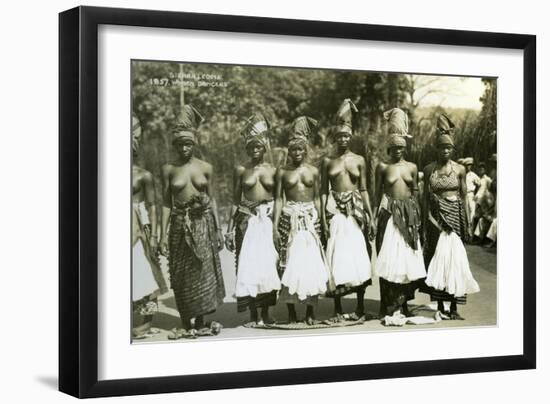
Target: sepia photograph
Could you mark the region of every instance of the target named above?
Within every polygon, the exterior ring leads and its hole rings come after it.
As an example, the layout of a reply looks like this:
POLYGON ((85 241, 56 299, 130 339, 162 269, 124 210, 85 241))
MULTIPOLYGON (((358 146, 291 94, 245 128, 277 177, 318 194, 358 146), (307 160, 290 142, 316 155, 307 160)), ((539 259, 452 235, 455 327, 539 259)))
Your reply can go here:
POLYGON ((245 338, 270 338, 309 335, 406 331, 497 326, 497 78, 392 72, 238 65, 147 60, 131 60, 131 134, 124 134, 132 146, 131 189, 132 245, 131 286, 131 343, 179 342, 245 338))

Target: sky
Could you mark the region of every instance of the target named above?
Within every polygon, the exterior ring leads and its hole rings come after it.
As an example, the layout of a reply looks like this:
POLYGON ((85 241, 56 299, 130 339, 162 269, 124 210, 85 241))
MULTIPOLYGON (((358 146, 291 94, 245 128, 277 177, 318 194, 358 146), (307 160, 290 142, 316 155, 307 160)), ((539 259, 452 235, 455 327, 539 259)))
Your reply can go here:
POLYGON ((429 76, 413 75, 414 79, 418 81, 419 85, 415 98, 422 97, 419 106, 424 107, 440 105, 445 108, 466 108, 480 110, 482 105, 479 100, 483 93, 485 88, 480 78, 462 77, 429 76))

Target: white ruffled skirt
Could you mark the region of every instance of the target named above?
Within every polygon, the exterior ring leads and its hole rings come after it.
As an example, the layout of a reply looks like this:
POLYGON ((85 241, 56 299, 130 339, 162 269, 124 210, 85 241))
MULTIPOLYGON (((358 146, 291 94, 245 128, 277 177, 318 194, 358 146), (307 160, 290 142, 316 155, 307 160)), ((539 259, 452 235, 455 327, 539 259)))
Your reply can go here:
POLYGON ((145 251, 141 239, 138 239, 133 248, 132 277, 132 300, 136 301, 157 291, 158 287, 153 275, 152 269, 149 262, 146 257, 145 251))
POLYGON ((334 285, 344 285, 352 287, 361 285, 371 278, 371 265, 366 243, 363 233, 356 221, 352 216, 347 217, 343 214, 338 212, 332 218, 330 222, 330 235, 327 245, 327 260, 330 272, 334 285))
POLYGON ((426 284, 438 290, 444 291, 456 297, 461 297, 467 294, 479 292, 479 286, 473 277, 471 272, 467 255, 465 248, 461 240, 456 233, 452 232, 449 234, 441 231, 434 255, 429 265, 426 284))
POLYGON ((261 205, 257 207, 258 214, 249 218, 247 228, 243 240, 238 262, 238 265, 235 296, 240 297, 248 296, 255 297, 259 294, 266 293, 281 289, 281 283, 278 275, 277 268, 278 255, 273 242, 273 223, 269 216, 272 209, 273 203, 261 205))
POLYGON ((327 285, 329 278, 329 273, 326 265, 321 243, 316 233, 314 224, 317 219, 317 212, 312 203, 287 203, 284 213, 291 215, 291 229, 290 233, 286 267, 281 280, 282 285, 288 288, 288 294, 297 296, 299 300, 305 300, 309 297, 321 295, 327 291, 327 285))
POLYGON ((420 242, 418 240, 418 247, 415 251, 406 241, 395 225, 391 216, 387 223, 381 248, 376 261, 375 270, 377 275, 382 278, 393 283, 404 284, 426 277, 426 271, 420 242))

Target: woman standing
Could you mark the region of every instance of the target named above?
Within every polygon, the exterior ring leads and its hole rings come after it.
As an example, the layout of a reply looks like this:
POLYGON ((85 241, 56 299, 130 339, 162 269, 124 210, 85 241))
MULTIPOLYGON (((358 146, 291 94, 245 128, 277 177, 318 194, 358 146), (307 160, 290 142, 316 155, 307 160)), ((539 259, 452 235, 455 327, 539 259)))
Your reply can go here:
POLYGON ((276 305, 277 293, 281 286, 277 270, 278 255, 273 242, 273 224, 271 219, 273 208, 273 196, 275 185, 275 168, 264 160, 264 155, 267 151, 269 124, 261 114, 255 114, 248 119, 241 134, 245 140, 247 156, 251 159, 246 164, 236 166, 234 173, 233 193, 234 205, 226 237, 226 244, 230 250, 236 250, 237 269, 236 292, 238 312, 249 309, 251 322, 261 324, 274 322, 269 316, 269 306, 276 305), (261 318, 259 322, 257 308, 261 308, 261 318))
POLYGON ((465 176, 466 190, 466 213, 469 225, 468 230, 468 234, 469 238, 473 238, 473 230, 476 228, 473 226, 476 213, 476 195, 481 185, 480 177, 472 170, 474 163, 473 157, 468 157, 463 159, 463 164, 465 168, 466 172, 465 176))
POLYGON ((320 238, 319 203, 319 172, 317 168, 305 162, 309 137, 317 122, 310 118, 302 116, 293 121, 288 147, 288 164, 277 169, 276 178, 274 227, 274 240, 280 251, 279 269, 282 274, 280 300, 287 304, 290 324, 297 321, 295 303, 306 304, 306 323, 310 325, 314 324, 314 307, 318 301, 318 297, 326 292, 329 278, 320 238))
POLYGON ((157 217, 153 177, 151 173, 137 165, 138 152, 141 138, 141 125, 135 114, 132 118, 132 197, 133 206, 132 213, 132 243, 133 247, 132 260, 132 289, 133 311, 133 338, 143 338, 150 329, 154 312, 157 308, 157 295, 167 292, 167 286, 157 259, 157 217))
MULTIPOLYGON (((169 253, 169 269, 171 284, 184 330, 199 329, 203 326, 203 315, 214 312, 222 303, 225 293, 219 255, 219 251, 223 248, 223 239, 217 215, 215 199, 211 196, 211 186, 213 171, 211 165, 193 156, 193 149, 196 143, 196 134, 198 126, 203 120, 199 113, 190 105, 185 105, 179 119, 172 132, 173 145, 180 156, 175 164, 165 164, 162 168, 163 190, 163 200, 161 246, 163 254, 169 253)), ((176 329, 173 338, 180 338, 186 333, 176 329)))
POLYGON ((371 282, 371 268, 368 244, 369 233, 374 235, 374 223, 368 219, 373 217, 367 191, 366 163, 364 158, 352 152, 349 147, 352 134, 352 113, 358 111, 350 99, 345 99, 337 112, 337 124, 335 132, 335 140, 337 147, 337 157, 323 159, 322 170, 321 213, 324 235, 327 240, 327 259, 332 281, 337 287, 327 295, 335 298, 335 318, 340 319, 343 313, 341 302, 341 296, 356 292, 357 297, 357 305, 352 319, 358 319, 364 316, 364 297, 366 288, 371 282))
POLYGON ((394 108, 383 115, 388 121, 388 131, 389 135, 388 150, 390 157, 390 164, 380 163, 376 169, 377 234, 376 240, 377 258, 375 269, 380 281, 380 316, 392 315, 399 310, 403 315, 409 316, 407 301, 414 299, 415 290, 417 286, 417 280, 425 278, 426 274, 420 242, 420 228, 421 218, 418 203, 417 166, 405 160, 404 155, 407 145, 406 140, 408 136, 408 119, 404 111, 394 108))
POLYGON ((436 143, 438 151, 438 159, 425 168, 427 190, 424 197, 423 223, 426 234, 426 239, 424 248, 425 262, 428 268, 426 282, 432 300, 438 301, 438 310, 444 312, 444 301, 450 301, 450 319, 464 319, 458 314, 457 304, 466 304, 466 294, 478 292, 480 288, 471 273, 467 255, 463 242, 468 236, 468 225, 465 207, 466 187, 466 169, 450 159, 454 148, 454 143, 452 137, 454 130, 454 124, 444 113, 437 120, 437 134, 436 143))

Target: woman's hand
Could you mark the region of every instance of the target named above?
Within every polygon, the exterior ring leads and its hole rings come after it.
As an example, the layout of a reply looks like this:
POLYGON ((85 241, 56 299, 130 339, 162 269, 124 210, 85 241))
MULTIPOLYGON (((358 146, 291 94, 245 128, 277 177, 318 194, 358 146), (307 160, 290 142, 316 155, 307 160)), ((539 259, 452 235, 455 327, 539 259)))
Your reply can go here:
POLYGON ((157 237, 155 236, 151 236, 149 239, 149 244, 151 251, 155 257, 156 256, 158 255, 158 250, 159 246, 157 237))
POLYGON ((219 228, 217 231, 218 252, 219 251, 221 251, 223 249, 224 245, 224 239, 221 228, 220 230, 219 228))
POLYGON ((372 218, 369 223, 368 228, 369 226, 369 238, 371 241, 375 239, 376 233, 376 226, 377 228, 376 222, 374 218, 372 218))
POLYGON ((160 244, 159 246, 160 254, 166 257, 168 257, 169 251, 168 244, 168 240, 167 242, 166 238, 161 238, 160 244))
POLYGON ((279 249, 280 247, 280 242, 281 242, 280 238, 280 234, 277 228, 274 227, 273 232, 273 241, 276 248, 279 249))
POLYGON ((329 228, 326 222, 326 220, 322 220, 322 230, 325 243, 326 241, 327 243, 330 237, 330 233, 329 228))
POLYGON ((236 248, 235 243, 235 235, 233 231, 231 232, 229 232, 224 235, 225 246, 229 251, 234 252, 236 248))

